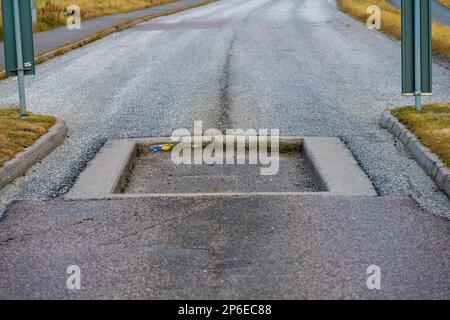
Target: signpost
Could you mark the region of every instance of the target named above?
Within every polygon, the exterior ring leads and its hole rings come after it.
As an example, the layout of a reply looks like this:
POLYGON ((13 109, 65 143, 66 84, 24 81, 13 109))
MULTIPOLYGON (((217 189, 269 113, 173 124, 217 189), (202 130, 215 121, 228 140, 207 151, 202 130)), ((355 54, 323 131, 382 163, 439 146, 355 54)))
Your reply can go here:
POLYGON ((32 23, 31 6, 30 1, 16 0, 2 0, 2 8, 3 26, 6 76, 17 76, 19 89, 20 111, 22 116, 27 116, 26 107, 24 76, 31 75, 35 74, 34 50, 33 42, 32 23))
POLYGON ((401 9, 402 13, 402 94, 408 96, 415 96, 415 101, 416 109, 420 110, 422 106, 421 96, 432 95, 432 31, 431 4, 430 0, 402 0, 402 5, 401 9))

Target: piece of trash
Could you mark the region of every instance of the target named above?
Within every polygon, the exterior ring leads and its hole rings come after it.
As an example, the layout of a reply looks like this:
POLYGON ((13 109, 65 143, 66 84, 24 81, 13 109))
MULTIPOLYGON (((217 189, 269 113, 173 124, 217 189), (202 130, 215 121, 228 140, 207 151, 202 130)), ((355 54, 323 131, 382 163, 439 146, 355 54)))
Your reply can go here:
POLYGON ((174 146, 165 144, 163 145, 154 146, 150 147, 150 152, 157 152, 166 151, 164 152, 171 151, 173 147, 174 146))
POLYGON ((150 150, 150 152, 161 152, 162 150, 162 148, 160 147, 151 147, 150 150))
POLYGON ((171 151, 172 149, 172 145, 163 145, 161 149, 164 151, 171 151))

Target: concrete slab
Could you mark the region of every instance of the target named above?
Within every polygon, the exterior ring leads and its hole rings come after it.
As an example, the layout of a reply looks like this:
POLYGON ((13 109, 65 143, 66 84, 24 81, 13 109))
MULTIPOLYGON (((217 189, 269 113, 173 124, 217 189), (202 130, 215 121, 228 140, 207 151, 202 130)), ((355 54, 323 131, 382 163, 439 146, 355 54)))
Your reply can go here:
POLYGON ((107 194, 112 194, 120 191, 120 187, 125 182, 125 178, 131 164, 130 160, 133 159, 136 153, 136 145, 126 140, 107 141, 104 146, 99 151, 94 161, 90 162, 87 168, 82 172, 77 181, 70 191, 69 196, 73 198, 92 198, 101 197, 107 194))
POLYGON ((341 140, 337 138, 321 137, 305 137, 303 145, 304 153, 315 173, 317 183, 321 189, 328 190, 343 195, 353 195, 376 196, 377 194, 372 184, 365 173, 361 169, 353 156, 341 140))

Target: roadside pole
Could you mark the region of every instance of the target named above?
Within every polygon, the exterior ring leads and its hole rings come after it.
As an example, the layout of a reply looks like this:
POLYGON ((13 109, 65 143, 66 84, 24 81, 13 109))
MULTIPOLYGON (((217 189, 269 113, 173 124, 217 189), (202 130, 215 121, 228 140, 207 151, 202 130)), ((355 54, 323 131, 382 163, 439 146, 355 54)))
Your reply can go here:
POLYGON ((415 105, 417 111, 422 109, 421 89, 422 91, 421 74, 421 4, 421 0, 414 0, 414 52, 415 74, 415 93, 414 91, 415 99, 415 105))
POLYGON ((17 71, 19 92, 20 114, 22 116, 27 116, 26 105, 25 91, 25 87, 24 78, 25 80, 24 71, 23 54, 22 47, 22 36, 20 20, 19 5, 19 0, 13 0, 14 22, 16 43, 17 71))
POLYGON ((415 96, 415 107, 418 111, 422 109, 422 96, 428 96, 432 95, 432 28, 431 5, 431 0, 402 0, 401 10, 402 24, 402 96, 415 96))
POLYGON ((18 81, 20 116, 27 116, 27 108, 25 92, 25 77, 31 75, 35 75, 35 65, 33 37, 32 9, 31 6, 32 1, 28 0, 1 0, 2 5, 3 37, 6 77, 17 77, 18 81))

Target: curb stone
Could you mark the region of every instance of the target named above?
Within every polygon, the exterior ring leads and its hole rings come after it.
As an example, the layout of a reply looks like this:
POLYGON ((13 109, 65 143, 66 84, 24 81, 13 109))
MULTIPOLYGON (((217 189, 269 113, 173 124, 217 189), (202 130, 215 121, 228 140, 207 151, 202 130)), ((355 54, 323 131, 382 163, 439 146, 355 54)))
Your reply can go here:
POLYGON ((430 149, 424 146, 416 136, 410 131, 395 117, 391 114, 391 110, 387 109, 383 113, 379 121, 379 125, 383 128, 388 130, 392 134, 401 141, 413 156, 417 162, 423 169, 434 181, 441 191, 442 190, 450 199, 450 170, 439 158, 436 154, 432 153, 430 149))
POLYGON ((0 169, 0 189, 22 175, 31 167, 36 163, 44 158, 63 142, 67 134, 67 128, 63 120, 57 119, 56 123, 45 134, 35 141, 33 145, 29 147, 22 152, 17 154, 14 158, 6 162, 0 169))

